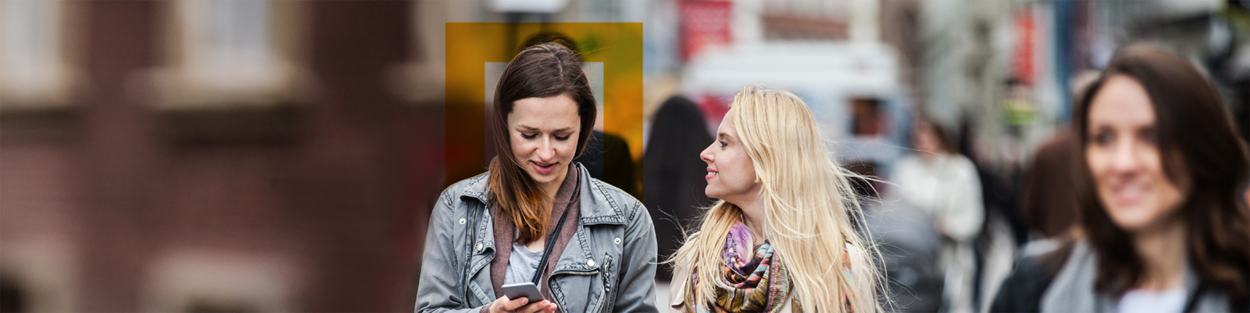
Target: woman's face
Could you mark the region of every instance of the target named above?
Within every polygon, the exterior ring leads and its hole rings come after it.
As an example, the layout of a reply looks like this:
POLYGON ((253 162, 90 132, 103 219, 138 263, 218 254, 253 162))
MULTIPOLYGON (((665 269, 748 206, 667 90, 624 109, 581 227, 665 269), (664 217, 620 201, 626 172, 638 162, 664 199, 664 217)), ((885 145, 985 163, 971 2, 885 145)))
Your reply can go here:
POLYGON ((552 184, 561 184, 574 157, 580 130, 580 120, 577 103, 567 95, 561 95, 545 98, 526 98, 515 101, 512 112, 506 118, 513 156, 529 175, 541 186, 548 187, 552 184))
POLYGON ((914 144, 914 149, 924 155, 939 154, 943 152, 939 141, 936 134, 932 131, 932 125, 927 122, 917 122, 912 135, 913 135, 912 139, 914 144))
POLYGON ((1114 76, 1107 80, 1092 101, 1089 112, 1085 158, 1093 177, 1098 197, 1115 224, 1121 228, 1133 233, 1163 225, 1178 213, 1184 192, 1165 175, 1156 137, 1156 120, 1150 99, 1142 86, 1132 78, 1125 76, 1114 76))
POLYGON ((747 154, 733 123, 731 110, 724 117, 718 129, 716 140, 700 154, 701 159, 708 164, 706 179, 708 183, 704 193, 709 197, 721 199, 733 203, 742 203, 746 199, 758 196, 762 184, 757 181, 752 161, 747 154))

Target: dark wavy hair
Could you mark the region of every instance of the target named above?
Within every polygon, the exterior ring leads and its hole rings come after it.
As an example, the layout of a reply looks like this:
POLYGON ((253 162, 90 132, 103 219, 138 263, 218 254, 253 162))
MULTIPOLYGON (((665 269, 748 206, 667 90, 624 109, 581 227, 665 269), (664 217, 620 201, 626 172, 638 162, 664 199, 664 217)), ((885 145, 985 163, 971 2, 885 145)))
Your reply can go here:
MULTIPOLYGON (((511 155, 512 150, 506 117, 512 112, 515 101, 533 97, 541 98, 567 95, 577 103, 580 123, 575 157, 581 155, 592 132, 597 116, 596 100, 577 54, 565 46, 557 43, 547 43, 532 46, 523 50, 507 65, 497 85, 492 113, 489 122, 497 155, 491 161, 489 167, 490 198, 498 205, 501 212, 500 217, 508 217, 519 233, 516 242, 527 243, 542 237, 550 222, 548 214, 551 205, 536 182, 523 169, 520 161, 511 155)), ((569 175, 577 175, 576 171, 569 175)))
MULTIPOLYGON (((1244 303, 1250 296, 1246 280, 1250 272, 1250 211, 1238 195, 1250 172, 1245 145, 1238 139, 1233 123, 1215 87, 1187 60, 1157 47, 1138 44, 1120 50, 1099 77, 1079 99, 1075 113, 1082 156, 1086 151, 1090 132, 1088 114, 1092 101, 1110 77, 1127 76, 1143 86, 1154 110, 1157 145, 1165 175, 1177 185, 1188 187, 1179 211, 1184 220, 1188 262, 1201 284, 1227 294, 1234 303, 1244 303)), ((1090 184, 1086 184, 1078 195, 1079 213, 1083 229, 1099 260, 1095 287, 1098 291, 1119 296, 1143 280, 1144 264, 1138 256, 1129 233, 1114 224, 1090 184)), ((1079 169, 1084 178, 1092 182, 1092 173, 1087 164, 1079 169)))

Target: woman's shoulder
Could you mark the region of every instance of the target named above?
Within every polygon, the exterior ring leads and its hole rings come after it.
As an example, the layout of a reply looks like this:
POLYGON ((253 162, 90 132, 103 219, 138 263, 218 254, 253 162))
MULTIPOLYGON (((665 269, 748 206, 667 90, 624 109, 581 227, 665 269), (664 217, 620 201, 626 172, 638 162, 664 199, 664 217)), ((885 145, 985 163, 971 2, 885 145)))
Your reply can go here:
POLYGON ((446 205, 450 205, 464 196, 476 198, 484 202, 486 197, 488 181, 490 171, 472 177, 461 180, 447 187, 442 193, 440 197, 440 201, 444 201, 446 205))
POLYGON ((976 176, 977 174, 977 168, 976 163, 966 156, 956 152, 954 153, 945 154, 940 157, 942 161, 937 163, 937 166, 947 171, 954 171, 961 174, 976 176))
POLYGON ((866 266, 866 264, 861 264, 866 260, 863 249, 849 242, 846 242, 844 248, 844 266, 849 275, 856 272, 863 272, 861 271, 854 270, 866 266))
POLYGON ((588 177, 588 181, 590 185, 590 189, 598 193, 607 200, 609 204, 615 204, 624 213, 631 216, 640 212, 646 212, 645 208, 639 200, 635 198, 627 192, 613 185, 596 178, 588 177))
POLYGON ((677 254, 672 261, 673 273, 669 288, 669 295, 670 299, 669 304, 671 312, 683 312, 685 304, 685 296, 691 282, 691 273, 695 260, 692 253, 677 254))
POLYGON ((1043 267, 1047 275, 1054 277, 1061 270, 1069 266, 1087 266, 1089 262, 1094 260, 1098 257, 1091 249, 1088 239, 1068 237, 1064 236, 1031 242, 1021 248, 1020 261, 1027 260, 1043 267))
POLYGON ((846 251, 850 257, 854 258, 859 256, 863 254, 864 250, 856 245, 850 242, 845 243, 844 251, 846 251))
POLYGON ((1063 238, 1053 238, 1029 243, 1024 247, 1015 263, 1013 271, 1001 285, 992 305, 991 311, 1026 311, 1033 312, 1040 311, 1043 295, 1054 285, 1059 284, 1058 289, 1076 289, 1077 280, 1055 281, 1060 272, 1071 266, 1083 266, 1089 262, 1079 262, 1071 259, 1093 258, 1091 254, 1087 253, 1086 243, 1083 239, 1063 238))
POLYGON ((875 293, 876 279, 874 273, 870 270, 871 254, 868 254, 864 249, 849 242, 845 243, 845 273, 852 282, 854 289, 852 293, 858 295, 865 295, 861 298, 853 306, 866 308, 862 311, 856 310, 858 312, 871 312, 876 310, 875 302, 876 297, 875 293))

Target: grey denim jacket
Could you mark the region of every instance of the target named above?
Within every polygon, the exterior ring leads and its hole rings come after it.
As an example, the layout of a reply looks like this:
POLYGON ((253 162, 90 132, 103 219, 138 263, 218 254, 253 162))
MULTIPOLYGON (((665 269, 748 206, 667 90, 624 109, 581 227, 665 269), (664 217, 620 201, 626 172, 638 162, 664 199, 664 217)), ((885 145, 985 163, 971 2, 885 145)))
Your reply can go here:
MULTIPOLYGON (((581 177, 580 216, 575 234, 559 258, 546 287, 563 312, 656 312, 654 279, 657 257, 657 246, 652 221, 647 210, 640 202, 621 190, 591 177, 585 168, 578 163, 577 172, 581 177)), ((453 184, 441 194, 432 212, 425 244, 414 312, 478 312, 496 299, 488 267, 495 256, 492 215, 486 204, 489 172, 453 184)))

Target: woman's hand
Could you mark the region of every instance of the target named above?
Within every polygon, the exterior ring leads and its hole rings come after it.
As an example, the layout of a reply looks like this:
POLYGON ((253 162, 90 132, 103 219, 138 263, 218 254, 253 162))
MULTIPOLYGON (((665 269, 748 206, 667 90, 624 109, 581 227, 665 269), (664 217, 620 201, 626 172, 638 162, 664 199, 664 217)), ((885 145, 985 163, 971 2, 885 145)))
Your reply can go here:
POLYGON ((557 307, 555 303, 545 300, 532 304, 528 304, 528 299, 523 297, 514 300, 510 300, 505 296, 496 299, 489 307, 489 312, 494 313, 504 313, 508 312, 527 313, 541 312, 548 313, 554 313, 557 307))

